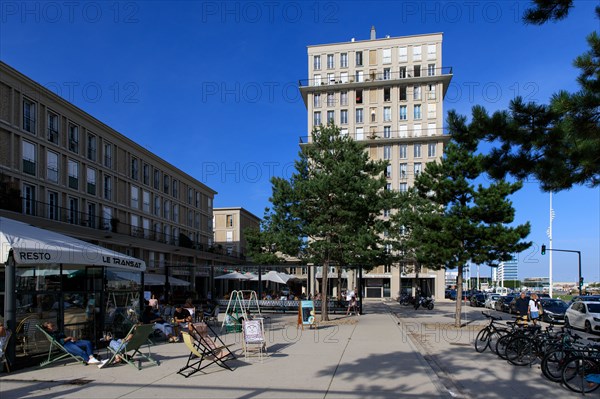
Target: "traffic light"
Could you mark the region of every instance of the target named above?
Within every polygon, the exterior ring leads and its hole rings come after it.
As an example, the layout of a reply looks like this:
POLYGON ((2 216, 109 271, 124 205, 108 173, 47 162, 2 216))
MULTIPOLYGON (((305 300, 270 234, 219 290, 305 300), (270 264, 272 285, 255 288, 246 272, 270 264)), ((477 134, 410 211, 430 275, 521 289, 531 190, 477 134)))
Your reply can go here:
POLYGON ((583 285, 584 281, 584 277, 580 277, 579 284, 581 286, 583 285))
POLYGON ((546 247, 544 243, 541 247, 541 254, 544 255, 545 255, 546 251, 546 247))

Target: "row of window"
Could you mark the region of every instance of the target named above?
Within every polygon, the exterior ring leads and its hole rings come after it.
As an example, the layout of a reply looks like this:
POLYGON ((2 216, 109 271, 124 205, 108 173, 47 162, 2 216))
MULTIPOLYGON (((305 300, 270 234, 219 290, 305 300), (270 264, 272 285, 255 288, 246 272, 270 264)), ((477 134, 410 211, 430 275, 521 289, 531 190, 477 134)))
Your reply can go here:
MULTIPOLYGON (((413 158, 422 158, 422 148, 423 144, 419 143, 412 144, 413 150, 413 158)), ((437 143, 427 143, 427 156, 430 158, 436 157, 436 153, 437 143)), ((408 159, 408 144, 401 144, 399 147, 399 159, 408 159)), ((383 146, 383 159, 388 160, 392 160, 392 146, 383 146)))
MULTIPOLYGON (((36 103, 28 99, 23 99, 23 130, 24 130, 37 136, 37 116, 36 103)), ((59 115, 51 111, 47 111, 47 124, 46 139, 50 142, 59 145, 60 139, 59 115)), ((69 121, 67 128, 67 143, 66 148, 75 154, 80 154, 80 127, 76 124, 69 121)), ((98 137, 94 134, 88 132, 85 139, 85 155, 90 161, 98 162, 98 137)), ((102 164, 108 168, 113 168, 113 145, 106 141, 103 145, 103 157, 102 164)))
MULTIPOLYGON (((389 139, 406 138, 417 138, 423 136, 423 126, 420 124, 413 124, 411 129, 409 130, 408 125, 404 124, 400 124, 398 130, 392 130, 390 126, 384 126, 382 132, 378 132, 374 130, 369 131, 367 136, 363 127, 356 127, 354 132, 350 132, 348 128, 340 127, 340 134, 346 136, 350 135, 354 140, 361 140, 379 138, 389 139)), ((426 129, 427 136, 441 135, 442 133, 441 129, 438 130, 435 123, 430 123, 426 125, 426 129)))
POLYGON ((435 63, 431 63, 427 65, 426 76, 422 70, 422 65, 413 65, 410 69, 405 66, 400 66, 396 72, 389 68, 383 68, 383 72, 369 71, 367 76, 363 70, 356 70, 352 75, 348 72, 341 72, 338 74, 332 72, 325 75, 318 73, 314 73, 312 81, 312 85, 314 86, 349 83, 358 83, 381 80, 391 80, 427 76, 429 77, 436 76, 438 73, 435 63))
MULTIPOLYGON (((72 189, 76 190, 80 190, 80 170, 85 169, 85 191, 88 195, 97 196, 97 181, 99 173, 97 169, 88 165, 84 167, 77 161, 70 158, 67 161, 67 186, 72 189)), ((154 215, 163 217, 170 220, 179 221, 179 205, 169 199, 163 199, 158 195, 154 194, 154 215), (163 212, 161 212, 161 204, 163 204, 163 212)), ((23 173, 33 176, 37 175, 36 146, 27 140, 22 140, 22 159, 23 173)), ((130 205, 132 209, 140 209, 146 213, 151 213, 150 199, 152 195, 150 191, 142 189, 134 185, 131 185, 130 205), (141 208, 140 205, 140 191, 142 197, 141 208)), ((59 184, 60 168, 59 154, 50 150, 46 150, 46 180, 52 183, 59 184)), ((113 201, 113 176, 106 174, 102 175, 103 182, 101 198, 109 201, 113 201)), ((212 199, 209 198, 209 206, 212 207, 212 199)), ((192 226, 192 224, 188 219, 188 225, 192 226)))
MULTIPOLYGON (((109 230, 113 229, 113 207, 81 199, 75 196, 66 196, 66 207, 61 207, 59 193, 47 189, 45 202, 37 200, 35 185, 24 183, 23 188, 23 213, 35 216, 42 216, 50 220, 63 221, 73 224, 84 225, 88 227, 109 230), (81 204, 85 208, 81 210, 81 204)), ((157 233, 178 238, 179 228, 159 221, 155 221, 139 215, 131 214, 130 219, 131 233, 135 235, 141 233, 145 238, 149 238, 148 234, 153 231, 157 233)), ((200 231, 200 214, 189 211, 187 226, 200 231)), ((212 231, 212 220, 208 218, 208 231, 212 231)), ((192 233, 194 237, 199 237, 199 233, 192 233)))
MULTIPOLYGON (((370 111, 370 123, 377 123, 377 110, 380 109, 382 112, 382 122, 392 122, 392 108, 387 106, 382 108, 371 108, 370 111)), ((415 104, 412 108, 412 120, 421 120, 423 117, 421 104, 415 104)), ((364 123, 364 112, 363 108, 356 108, 354 112, 355 116, 354 123, 359 124, 364 123)), ((326 112, 326 123, 331 123, 338 124, 338 120, 336 120, 336 110, 330 110, 326 112)), ((436 119, 436 104, 427 104, 427 119, 436 119)), ((408 120, 407 105, 403 105, 399 107, 398 119, 402 121, 408 120)), ((313 125, 318 126, 323 123, 321 111, 313 111, 313 125)), ((348 110, 342 109, 340 113, 339 125, 344 125, 348 124, 348 110)))
MULTIPOLYGON (((180 199, 179 186, 180 182, 157 168, 152 168, 149 164, 142 161, 138 157, 131 156, 129 167, 129 177, 146 185, 170 195, 177 199, 180 199)), ((35 102, 25 98, 23 102, 23 130, 36 135, 37 110, 35 102)), ((47 140, 58 145, 60 141, 59 136, 60 129, 59 124, 60 119, 58 114, 47 110, 47 140)), ((74 154, 80 154, 80 127, 69 121, 67 128, 67 149, 74 154)), ((88 132, 86 136, 85 155, 91 162, 98 162, 98 138, 95 134, 88 132)), ((107 141, 103 140, 101 165, 112 170, 115 164, 113 155, 115 151, 114 145, 107 141)), ((27 159, 27 164, 24 163, 24 172, 31 174, 36 174, 31 161, 35 159, 35 146, 30 143, 23 146, 23 160, 27 159)), ((188 186, 187 197, 188 204, 200 209, 201 203, 201 193, 188 186)), ((77 161, 69 161, 69 171, 74 173, 73 177, 78 178, 77 161)), ((51 175, 58 174, 52 169, 51 175)), ((54 163, 57 172, 58 162, 54 163)), ((59 158, 54 152, 54 159, 59 158)), ((94 174, 96 172, 87 172, 94 174)), ((75 179, 72 184, 75 185, 75 179)))
MULTIPOLYGON (((322 67, 322 58, 326 59, 326 65, 327 69, 334 69, 336 66, 336 57, 338 60, 340 68, 347 68, 349 65, 349 56, 347 51, 335 54, 313 55, 313 61, 312 65, 314 70, 320 70, 322 67)), ((393 59, 393 52, 399 63, 404 63, 409 61, 409 46, 400 46, 398 47, 381 49, 381 62, 384 64, 391 64, 393 59)), ((377 61, 378 50, 354 51, 354 66, 364 66, 364 61, 363 53, 368 54, 370 65, 376 65, 377 61)), ((422 61, 423 45, 414 45, 410 47, 411 61, 422 61)), ((436 44, 426 44, 427 55, 426 56, 427 60, 435 60, 437 56, 436 52, 437 48, 436 44)))
MULTIPOLYGON (((329 92, 324 94, 318 93, 313 93, 313 108, 319 108, 323 105, 322 97, 325 97, 325 103, 327 107, 335 107, 338 103, 342 106, 348 105, 349 91, 339 91, 339 101, 335 92, 329 92)), ((380 101, 379 93, 381 92, 383 96, 383 102, 391 102, 392 94, 392 87, 386 87, 380 90, 374 90, 364 91, 360 89, 349 92, 354 94, 353 98, 355 99, 354 104, 364 104, 364 94, 370 94, 369 102, 375 103, 380 101)), ((423 98, 423 87, 419 84, 412 87, 412 99, 420 102, 423 98)), ((436 100, 436 84, 426 84, 427 100, 436 100)), ((407 101, 408 97, 408 86, 398 86, 398 97, 399 101, 407 101)))

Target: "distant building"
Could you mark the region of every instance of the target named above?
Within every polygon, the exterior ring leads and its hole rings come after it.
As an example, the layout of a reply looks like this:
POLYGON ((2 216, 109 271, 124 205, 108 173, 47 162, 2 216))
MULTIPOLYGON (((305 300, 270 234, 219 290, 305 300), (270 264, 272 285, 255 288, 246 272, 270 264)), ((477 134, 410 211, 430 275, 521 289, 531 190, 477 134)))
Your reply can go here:
POLYGON ((245 209, 241 207, 224 207, 222 208, 214 208, 213 211, 214 246, 218 249, 222 250, 227 255, 233 256, 239 258, 246 259, 247 245, 244 234, 244 229, 251 228, 260 229, 260 218, 245 209))
POLYGON ((525 287, 530 290, 535 291, 542 291, 549 288, 549 278, 547 277, 527 277, 529 278, 524 278, 522 281, 522 286, 525 287))
POLYGON ((514 280, 518 280, 518 263, 517 258, 513 258, 511 261, 501 262, 495 271, 493 281, 496 281, 501 286, 503 281, 514 280))

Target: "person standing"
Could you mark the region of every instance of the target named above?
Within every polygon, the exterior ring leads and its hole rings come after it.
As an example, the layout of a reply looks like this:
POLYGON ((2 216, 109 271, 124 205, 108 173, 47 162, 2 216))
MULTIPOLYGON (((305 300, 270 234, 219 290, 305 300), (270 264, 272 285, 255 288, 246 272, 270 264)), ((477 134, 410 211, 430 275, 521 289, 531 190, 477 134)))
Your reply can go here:
POLYGON ((529 302, 526 297, 526 292, 522 291, 517 299, 515 303, 515 309, 518 316, 517 323, 523 325, 528 325, 529 306, 529 302))
POLYGON ((536 325, 539 318, 540 310, 540 305, 537 294, 533 293, 529 302, 528 307, 528 314, 534 325, 536 325))
POLYGON ((148 303, 153 309, 158 310, 159 306, 159 302, 155 294, 152 294, 151 299, 149 299, 148 303))

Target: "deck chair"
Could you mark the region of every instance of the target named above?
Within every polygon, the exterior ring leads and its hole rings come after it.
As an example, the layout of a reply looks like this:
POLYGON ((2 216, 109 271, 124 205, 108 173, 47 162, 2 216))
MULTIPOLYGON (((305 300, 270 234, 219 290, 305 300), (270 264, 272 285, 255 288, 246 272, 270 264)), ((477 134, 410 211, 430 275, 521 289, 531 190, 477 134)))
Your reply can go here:
POLYGON ((50 343, 50 345, 47 358, 40 363, 39 367, 44 367, 50 364, 69 357, 78 362, 78 363, 87 364, 87 360, 68 352, 64 346, 44 329, 41 325, 36 325, 36 328, 43 333, 50 343))
POLYGON ((196 373, 213 364, 217 365, 228 370, 233 371, 227 362, 236 358, 229 348, 234 344, 226 345, 206 323, 195 323, 190 325, 190 332, 181 332, 184 342, 190 351, 186 365, 177 372, 187 378, 196 373), (214 339, 209 335, 209 331, 213 334, 214 339))
POLYGON ((4 364, 6 368, 7 372, 10 372, 10 365, 8 360, 6 356, 6 350, 8 346, 8 344, 12 336, 12 331, 7 329, 6 331, 6 335, 2 341, 2 343, 0 346, 0 364, 4 364))
POLYGON ((16 335, 17 341, 21 346, 23 354, 27 355, 28 353, 29 346, 32 345, 37 349, 37 343, 35 335, 37 330, 37 326, 40 322, 39 318, 35 315, 31 315, 23 319, 18 325, 16 331, 16 335))
POLYGON ((127 341, 123 340, 118 348, 115 349, 109 345, 108 348, 112 355, 106 364, 106 366, 113 364, 118 355, 121 359, 135 368, 141 371, 141 363, 142 359, 146 359, 158 366, 160 365, 160 361, 153 359, 151 355, 150 342, 149 337, 153 332, 154 328, 153 324, 134 325, 127 335, 132 337, 127 341), (142 353, 141 349, 144 344, 147 348, 147 354, 142 353), (135 365, 136 355, 138 356, 138 366, 135 365))
POLYGON ((263 355, 268 356, 267 349, 267 345, 264 331, 263 320, 261 319, 254 319, 252 320, 246 320, 242 321, 242 328, 243 338, 242 343, 245 359, 247 359, 251 353, 257 353, 261 361, 263 360, 263 355))

